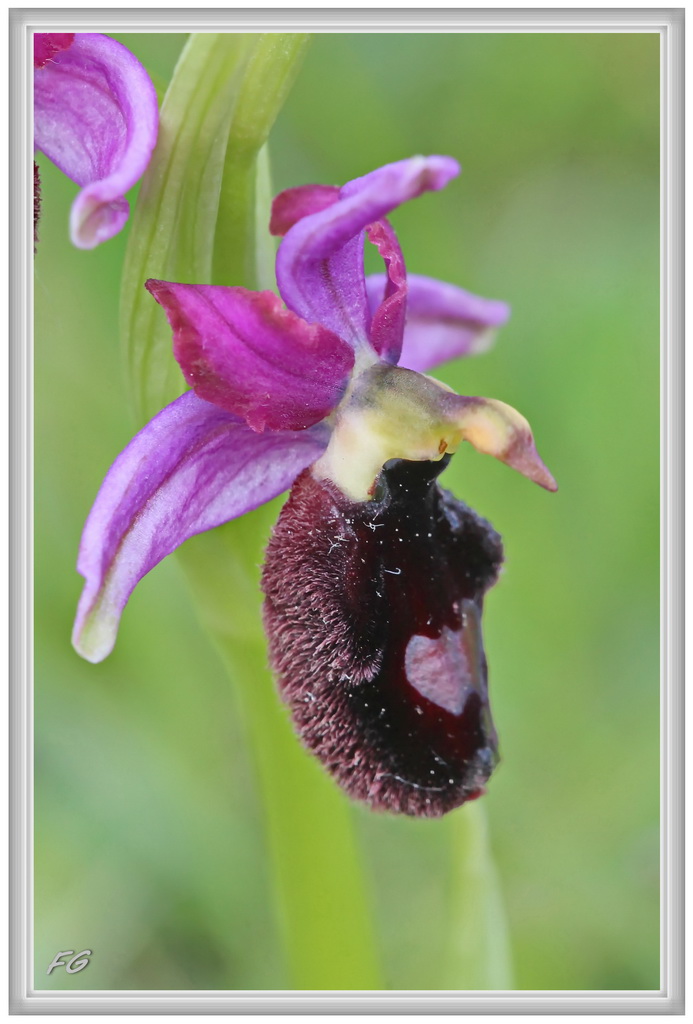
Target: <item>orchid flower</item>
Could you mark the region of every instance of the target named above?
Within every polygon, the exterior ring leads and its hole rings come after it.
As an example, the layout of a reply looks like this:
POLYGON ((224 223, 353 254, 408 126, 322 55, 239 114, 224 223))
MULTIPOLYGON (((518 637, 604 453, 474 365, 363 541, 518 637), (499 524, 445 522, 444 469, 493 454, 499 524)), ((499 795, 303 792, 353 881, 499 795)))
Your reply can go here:
POLYGON ((491 526, 437 485, 436 478, 464 439, 552 491, 556 484, 538 456, 527 420, 501 401, 459 396, 424 373, 445 360, 477 351, 509 316, 507 306, 425 277, 407 276, 399 243, 385 215, 406 201, 443 187, 460 172, 454 159, 434 155, 395 162, 339 187, 307 186, 284 191, 274 202, 270 229, 282 238, 275 264, 281 301, 273 292, 148 280, 146 287, 164 309, 172 329, 175 356, 191 388, 146 425, 116 460, 102 486, 83 532, 77 569, 86 579, 72 639, 79 653, 96 663, 112 650, 122 610, 138 580, 189 537, 230 520, 293 487, 269 544, 263 574, 264 616, 273 667, 301 738, 350 794, 376 807, 417 815, 438 815, 480 794, 496 760, 496 736, 490 716, 480 622, 484 591, 495 581, 502 559, 500 539, 491 526), (362 262, 365 235, 384 259, 385 273, 366 278, 362 262))
POLYGON ((70 221, 71 240, 77 247, 89 249, 111 238, 121 230, 129 214, 129 204, 123 195, 140 179, 148 164, 156 141, 158 129, 158 109, 156 92, 144 68, 124 46, 104 35, 89 33, 39 33, 34 35, 34 143, 64 174, 82 188, 72 206, 70 221))

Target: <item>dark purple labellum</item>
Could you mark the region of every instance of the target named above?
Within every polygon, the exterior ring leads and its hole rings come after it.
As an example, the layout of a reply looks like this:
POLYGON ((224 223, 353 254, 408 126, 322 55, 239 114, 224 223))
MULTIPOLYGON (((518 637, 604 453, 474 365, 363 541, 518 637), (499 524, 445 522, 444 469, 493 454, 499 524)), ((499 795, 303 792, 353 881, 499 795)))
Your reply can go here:
POLYGON ((489 710, 486 663, 480 629, 483 594, 495 581, 503 558, 500 537, 488 523, 435 482, 448 458, 437 463, 393 461, 382 472, 375 501, 351 502, 331 482, 316 480, 308 469, 297 479, 269 542, 263 575, 264 611, 272 664, 301 739, 349 794, 377 808, 419 816, 438 816, 481 794, 497 760, 497 738, 489 710))

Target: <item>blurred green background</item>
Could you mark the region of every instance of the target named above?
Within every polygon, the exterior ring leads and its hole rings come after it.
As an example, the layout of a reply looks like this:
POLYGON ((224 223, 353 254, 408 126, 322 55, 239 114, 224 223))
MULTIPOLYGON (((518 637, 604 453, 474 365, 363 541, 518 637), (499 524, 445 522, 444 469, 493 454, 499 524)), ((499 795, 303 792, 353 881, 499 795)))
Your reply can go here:
MULTIPOLYGON (((464 173, 441 194, 425 196, 392 215, 409 268, 512 303, 513 315, 490 353, 445 367, 438 375, 460 392, 503 398, 529 417, 542 455, 561 485, 551 496, 498 464, 466 450, 454 459, 443 483, 493 522, 505 539, 506 572, 487 601, 485 630, 493 703, 503 760, 484 798, 510 925, 518 989, 654 989, 659 983, 658 227, 659 40, 655 34, 408 34, 317 35, 270 141, 276 189, 310 181, 340 182, 412 153, 446 152, 460 159, 464 173)), ((290 985, 277 931, 257 784, 236 693, 199 626, 177 561, 169 558, 143 581, 128 607, 115 653, 99 667, 81 662, 68 641, 81 582, 74 568, 81 527, 106 469, 133 433, 118 340, 118 290, 126 233, 93 252, 79 252, 67 241, 68 211, 76 189, 41 158, 43 202, 35 286, 36 578, 36 984, 38 988, 269 989, 290 985), (75 976, 45 971, 58 949, 93 949, 90 968, 75 976)), ((386 981, 395 990, 448 987, 441 970, 450 879, 450 820, 414 821, 378 816, 353 806, 386 981)), ((163 82, 169 78, 185 36, 124 35, 120 37, 163 82)), ((268 530, 273 511, 257 521, 268 530)))

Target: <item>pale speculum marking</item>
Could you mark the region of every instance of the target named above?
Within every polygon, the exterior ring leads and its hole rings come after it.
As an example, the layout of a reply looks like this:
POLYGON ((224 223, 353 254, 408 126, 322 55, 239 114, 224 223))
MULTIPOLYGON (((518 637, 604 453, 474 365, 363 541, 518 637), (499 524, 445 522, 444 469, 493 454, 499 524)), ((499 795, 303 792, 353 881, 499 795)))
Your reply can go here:
POLYGON ((461 624, 456 630, 444 627, 439 637, 433 638, 417 634, 412 636, 408 643, 405 654, 405 671, 407 680, 423 697, 454 715, 461 715, 469 695, 475 692, 484 699, 484 677, 481 635, 480 614, 476 604, 469 600, 461 600, 460 605, 461 624))

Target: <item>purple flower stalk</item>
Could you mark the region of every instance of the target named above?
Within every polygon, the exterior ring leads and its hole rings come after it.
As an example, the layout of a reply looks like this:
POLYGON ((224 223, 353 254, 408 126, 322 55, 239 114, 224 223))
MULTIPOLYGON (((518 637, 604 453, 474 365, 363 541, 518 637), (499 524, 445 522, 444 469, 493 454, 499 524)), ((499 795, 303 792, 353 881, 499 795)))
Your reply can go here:
POLYGON ((338 187, 310 186, 287 190, 273 204, 271 231, 282 236, 275 268, 280 295, 230 287, 147 281, 147 288, 163 307, 173 330, 174 354, 191 389, 164 409, 131 442, 108 473, 84 529, 77 568, 86 580, 72 637, 79 654, 96 663, 113 648, 121 612, 138 580, 186 539, 245 513, 293 486, 269 544, 263 575, 264 616, 273 667, 300 736, 347 792, 377 808, 433 817, 481 794, 497 758, 497 740, 490 714, 480 622, 484 593, 495 580, 503 557, 500 539, 490 525, 437 485, 437 476, 464 439, 552 491, 557 486, 536 451, 529 425, 514 409, 497 400, 459 396, 423 373, 448 359, 478 351, 508 316, 507 306, 434 280, 406 274, 402 253, 386 215, 407 200, 444 187, 460 170, 453 158, 436 156, 405 159, 338 187), (365 236, 377 247, 386 273, 365 278, 362 259, 365 236))
POLYGON ((38 34, 34 36, 34 124, 35 146, 82 189, 71 207, 70 232, 73 243, 80 248, 92 248, 118 234, 128 217, 129 205, 124 195, 144 173, 155 145, 158 131, 158 109, 156 92, 144 68, 124 46, 104 35, 88 33, 38 34))

